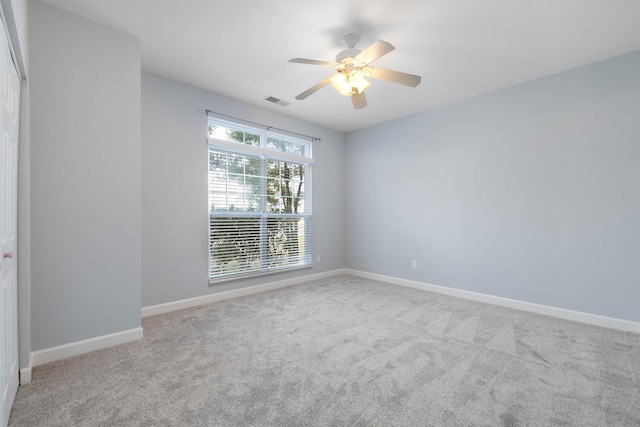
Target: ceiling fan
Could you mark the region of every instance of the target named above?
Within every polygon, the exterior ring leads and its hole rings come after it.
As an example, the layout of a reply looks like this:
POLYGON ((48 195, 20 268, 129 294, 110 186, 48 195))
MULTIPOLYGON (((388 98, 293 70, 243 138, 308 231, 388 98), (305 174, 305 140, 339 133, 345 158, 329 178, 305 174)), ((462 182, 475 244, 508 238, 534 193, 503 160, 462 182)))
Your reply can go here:
POLYGON ((360 109, 367 106, 366 98, 364 92, 370 84, 366 77, 387 81, 415 88, 422 81, 420 76, 400 72, 371 66, 370 63, 395 49, 390 43, 378 40, 362 51, 354 47, 361 40, 357 34, 347 34, 342 38, 347 48, 336 55, 335 62, 330 62, 299 58, 290 59, 289 62, 324 66, 335 68, 336 72, 328 77, 295 97, 298 100, 302 100, 329 84, 342 95, 350 96, 355 109, 360 109))

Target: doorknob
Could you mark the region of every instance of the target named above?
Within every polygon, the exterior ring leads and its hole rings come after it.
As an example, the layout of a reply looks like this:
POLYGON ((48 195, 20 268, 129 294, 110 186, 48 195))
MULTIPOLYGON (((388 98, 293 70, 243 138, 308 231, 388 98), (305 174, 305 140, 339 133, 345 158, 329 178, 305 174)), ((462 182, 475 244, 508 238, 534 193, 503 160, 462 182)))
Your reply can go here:
POLYGON ((8 259, 13 259, 13 253, 11 252, 7 253, 3 253, 3 258, 5 259, 10 258, 8 259))

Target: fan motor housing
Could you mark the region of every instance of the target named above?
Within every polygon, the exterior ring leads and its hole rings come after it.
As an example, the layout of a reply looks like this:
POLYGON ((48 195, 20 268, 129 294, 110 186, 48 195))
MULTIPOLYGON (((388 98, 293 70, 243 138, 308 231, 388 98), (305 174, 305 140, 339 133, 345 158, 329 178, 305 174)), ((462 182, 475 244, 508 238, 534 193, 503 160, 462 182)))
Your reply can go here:
POLYGON ((352 48, 351 48, 343 50, 336 55, 336 62, 340 63, 342 61, 347 58, 355 58, 361 51, 360 49, 352 48))

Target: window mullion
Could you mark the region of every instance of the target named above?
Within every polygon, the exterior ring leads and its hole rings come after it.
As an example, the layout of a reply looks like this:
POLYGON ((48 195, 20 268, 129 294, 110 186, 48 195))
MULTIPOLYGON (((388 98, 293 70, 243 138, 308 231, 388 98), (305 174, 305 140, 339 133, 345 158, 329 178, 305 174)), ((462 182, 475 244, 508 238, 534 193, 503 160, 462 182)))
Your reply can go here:
POLYGON ((230 161, 229 157, 229 153, 225 153, 225 205, 227 209, 229 205, 229 165, 230 161))
POLYGON ((261 269, 264 270, 268 268, 268 243, 267 220, 267 166, 266 164, 267 160, 264 156, 260 156, 260 203, 259 210, 261 214, 260 225, 260 261, 261 269))

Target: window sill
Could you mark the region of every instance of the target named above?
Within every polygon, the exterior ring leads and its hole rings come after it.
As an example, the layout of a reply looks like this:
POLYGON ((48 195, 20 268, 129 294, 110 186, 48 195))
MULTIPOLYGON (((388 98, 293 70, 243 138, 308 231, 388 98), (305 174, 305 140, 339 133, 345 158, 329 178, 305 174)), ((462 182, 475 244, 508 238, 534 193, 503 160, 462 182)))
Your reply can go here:
POLYGON ((213 279, 209 279, 209 285, 213 286, 226 283, 233 281, 237 281, 257 277, 276 274, 281 273, 313 268, 313 264, 309 263, 304 265, 293 267, 284 268, 258 272, 252 273, 240 273, 236 274, 213 279))

